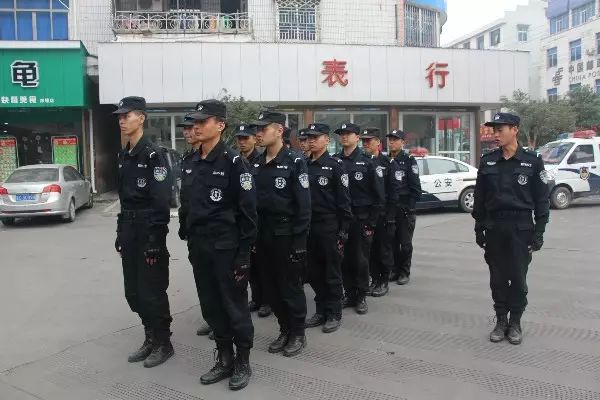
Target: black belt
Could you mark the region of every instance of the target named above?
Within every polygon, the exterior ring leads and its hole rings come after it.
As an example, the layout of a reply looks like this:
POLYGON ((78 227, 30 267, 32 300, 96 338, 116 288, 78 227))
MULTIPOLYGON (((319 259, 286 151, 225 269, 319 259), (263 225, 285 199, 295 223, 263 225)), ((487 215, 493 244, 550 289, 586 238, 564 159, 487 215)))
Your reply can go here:
POLYGON ((490 212, 490 216, 494 219, 509 218, 532 217, 532 211, 530 210, 497 210, 499 211, 494 211, 490 212))
POLYGON ((152 214, 152 210, 122 210, 119 214, 119 218, 122 220, 131 220, 142 219, 146 218, 152 214))

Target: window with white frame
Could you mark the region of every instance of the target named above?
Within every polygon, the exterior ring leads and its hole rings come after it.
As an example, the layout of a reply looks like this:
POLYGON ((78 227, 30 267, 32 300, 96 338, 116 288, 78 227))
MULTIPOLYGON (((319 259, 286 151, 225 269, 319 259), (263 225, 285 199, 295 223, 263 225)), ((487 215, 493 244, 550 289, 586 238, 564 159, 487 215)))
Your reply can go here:
POLYGON ((568 29, 569 27, 569 15, 570 14, 566 13, 550 19, 550 32, 551 34, 555 34, 563 31, 568 29))
POLYGON ((28 41, 33 40, 68 40, 68 22, 69 0, 0 0, 0 40, 24 40, 28 41))
POLYGON ((572 26, 575 27, 583 24, 587 22, 594 16, 595 12, 595 1, 591 1, 583 5, 572 10, 572 26))
POLYGON ((315 41, 318 39, 317 30, 317 21, 319 0, 277 0, 278 10, 278 23, 279 39, 283 41, 315 41))
POLYGON ((527 25, 519 24, 518 26, 517 24, 518 41, 521 42, 527 42, 528 40, 529 25, 527 25))
POLYGON ((422 47, 438 47, 437 16, 437 12, 425 8, 421 8, 407 2, 405 5, 405 19, 404 23, 405 35, 405 46, 422 47))
POLYGON ((493 47, 499 45, 501 41, 501 32, 500 28, 499 28, 490 32, 490 46, 493 47))
POLYGON ((569 43, 570 51, 570 61, 572 62, 576 61, 581 60, 582 56, 582 46, 581 39, 579 39, 569 43))
POLYGON ((557 65, 558 58, 557 53, 557 47, 554 47, 547 50, 547 67, 549 68, 556 67, 557 65))

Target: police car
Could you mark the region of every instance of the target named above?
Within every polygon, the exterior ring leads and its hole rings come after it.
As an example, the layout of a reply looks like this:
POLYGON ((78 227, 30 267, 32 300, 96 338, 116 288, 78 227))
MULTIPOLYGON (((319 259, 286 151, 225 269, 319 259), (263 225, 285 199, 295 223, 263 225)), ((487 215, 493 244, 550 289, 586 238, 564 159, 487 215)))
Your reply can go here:
POLYGON ((551 142, 538 149, 539 153, 544 161, 550 188, 550 201, 553 208, 560 209, 567 209, 575 198, 579 198, 600 195, 600 138, 596 137, 594 131, 583 131, 567 134, 567 138, 551 142))
POLYGON ((435 208, 449 206, 457 207, 461 210, 468 213, 472 212, 474 204, 474 191, 477 175, 477 168, 471 166, 463 162, 450 158, 438 156, 415 156, 419 168, 422 191, 422 195, 420 200, 417 204, 417 209, 435 208))

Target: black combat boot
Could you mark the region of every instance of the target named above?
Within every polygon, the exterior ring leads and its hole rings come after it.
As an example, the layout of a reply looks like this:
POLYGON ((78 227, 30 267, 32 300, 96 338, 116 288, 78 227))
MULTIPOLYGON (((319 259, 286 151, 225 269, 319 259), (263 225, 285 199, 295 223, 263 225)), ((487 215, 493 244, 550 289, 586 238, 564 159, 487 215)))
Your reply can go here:
POLYGON ((507 336, 509 343, 514 344, 512 345, 517 345, 521 344, 522 340, 522 330, 520 322, 521 318, 521 314, 513 313, 511 311, 510 317, 510 321, 508 325, 508 331, 507 336))
POLYGON ((506 315, 498 315, 496 324, 493 330, 490 334, 490 341, 495 343, 499 342, 503 340, 506 334, 508 327, 508 320, 506 315))
POLYGON ((408 276, 401 275, 398 279, 397 282, 398 285, 405 285, 409 283, 410 279, 408 276))
POLYGON ((307 328, 311 328, 319 326, 324 324, 325 322, 325 317, 322 313, 318 312, 317 311, 314 315, 305 322, 305 327, 307 328))
POLYGON ((143 364, 145 368, 151 368, 159 365, 167 361, 170 357, 174 355, 174 349, 170 340, 171 333, 167 331, 168 332, 156 332, 156 341, 153 346, 151 354, 145 359, 143 364))
POLYGON ((151 353, 153 348, 153 344, 156 340, 154 336, 153 330, 149 328, 145 328, 145 339, 143 343, 139 349, 132 353, 128 357, 128 362, 132 363, 144 361, 151 353))
POLYGON ((233 373, 229 381, 229 388, 232 390, 240 390, 244 388, 248 385, 252 372, 250 367, 249 358, 250 349, 238 348, 236 357, 234 361, 234 366, 233 373))
POLYGON ((200 382, 205 385, 216 383, 232 375, 234 367, 234 360, 233 345, 231 341, 222 341, 216 341, 217 347, 215 351, 215 360, 216 362, 214 366, 211 370, 200 377, 200 382))
POLYGON ((368 307, 365 296, 361 294, 358 298, 356 303, 355 310, 357 314, 363 315, 367 313, 368 311, 368 307))
POLYGON ((393 282, 398 281, 399 277, 400 279, 400 274, 399 272, 391 271, 389 275, 389 282, 393 282))
POLYGON ((374 279, 372 279, 369 287, 366 294, 368 296, 372 296, 374 291, 378 285, 379 284, 378 280, 374 279))
POLYGON ((284 350, 284 348, 287 344, 289 339, 289 335, 288 332, 284 332, 282 331, 277 339, 270 344, 268 348, 268 352, 271 353, 278 353, 284 350))
POLYGON ((374 297, 381 297, 386 295, 389 291, 389 289, 388 282, 384 281, 381 281, 375 288, 372 293, 373 298, 374 297))
POLYGON ((344 296, 342 299, 342 308, 348 308, 355 307, 356 305, 356 292, 352 290, 350 290, 345 292, 344 296))
POLYGON ((322 329, 323 333, 330 333, 334 332, 338 330, 341 324, 341 315, 330 315, 332 314, 328 315, 325 323, 322 329))
POLYGON ((302 351, 306 345, 306 338, 304 335, 300 336, 294 335, 296 336, 290 336, 287 344, 283 350, 283 355, 287 357, 292 357, 302 352, 302 351))

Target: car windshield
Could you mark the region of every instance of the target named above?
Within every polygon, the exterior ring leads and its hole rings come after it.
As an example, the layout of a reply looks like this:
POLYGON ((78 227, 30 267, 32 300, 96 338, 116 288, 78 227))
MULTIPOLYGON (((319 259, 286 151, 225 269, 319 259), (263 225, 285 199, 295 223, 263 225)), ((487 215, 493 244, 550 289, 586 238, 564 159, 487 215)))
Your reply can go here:
POLYGON ((10 175, 6 181, 6 183, 26 183, 49 182, 58 181, 59 177, 59 170, 56 168, 37 168, 33 169, 26 169, 16 170, 10 175))
POLYGON ((538 151, 546 165, 556 165, 560 163, 565 157, 573 146, 573 143, 569 142, 553 142, 545 145, 538 149, 538 151))

